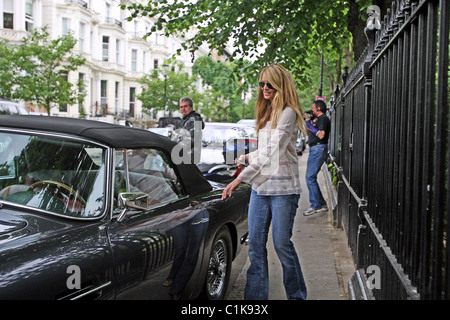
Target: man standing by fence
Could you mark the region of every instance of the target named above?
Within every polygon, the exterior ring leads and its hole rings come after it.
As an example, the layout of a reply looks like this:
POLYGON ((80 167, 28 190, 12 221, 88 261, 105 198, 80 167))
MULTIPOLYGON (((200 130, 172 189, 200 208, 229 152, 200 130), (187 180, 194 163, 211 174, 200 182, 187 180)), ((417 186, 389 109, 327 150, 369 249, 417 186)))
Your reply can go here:
POLYGON ((326 160, 328 151, 328 140, 330 132, 331 124, 326 112, 326 105, 324 101, 320 100, 313 101, 312 110, 313 116, 312 120, 307 113, 305 113, 306 123, 309 130, 308 143, 310 148, 306 172, 306 181, 309 192, 310 208, 304 212, 305 217, 316 213, 323 212, 328 210, 326 201, 324 199, 317 181, 317 176, 321 167, 326 160))

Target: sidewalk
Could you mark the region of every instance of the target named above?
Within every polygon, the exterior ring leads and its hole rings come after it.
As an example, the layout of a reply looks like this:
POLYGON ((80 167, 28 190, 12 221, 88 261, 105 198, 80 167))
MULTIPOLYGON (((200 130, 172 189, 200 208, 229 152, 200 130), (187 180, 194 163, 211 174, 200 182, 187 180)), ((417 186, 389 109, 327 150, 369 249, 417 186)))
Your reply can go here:
MULTIPOLYGON (((302 187, 302 192, 297 213, 294 224, 292 240, 297 251, 308 291, 308 300, 348 300, 348 282, 355 271, 350 250, 347 244, 347 238, 343 230, 335 228, 331 225, 332 208, 328 212, 320 213, 307 217, 303 216, 303 212, 309 208, 308 190, 304 179, 309 148, 299 158, 300 180, 302 187)), ((269 300, 286 300, 282 277, 282 268, 272 244, 272 237, 270 233, 268 244, 269 276, 270 281, 269 300)), ((245 255, 246 262, 229 292, 227 300, 238 300, 243 299, 247 271, 249 264, 246 252, 242 252, 239 256, 245 255)), ((323 173, 320 171, 318 180, 323 194, 328 202, 328 196, 323 173)))

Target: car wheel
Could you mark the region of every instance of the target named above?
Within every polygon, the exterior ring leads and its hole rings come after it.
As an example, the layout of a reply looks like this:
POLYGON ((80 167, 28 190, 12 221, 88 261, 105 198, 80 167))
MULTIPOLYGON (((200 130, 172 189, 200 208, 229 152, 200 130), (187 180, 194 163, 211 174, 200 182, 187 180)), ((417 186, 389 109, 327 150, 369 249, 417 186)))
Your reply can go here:
POLYGON ((232 259, 231 239, 230 234, 227 228, 222 228, 217 234, 213 242, 211 251, 205 284, 205 292, 207 300, 220 300, 224 299, 227 289, 231 271, 232 259))

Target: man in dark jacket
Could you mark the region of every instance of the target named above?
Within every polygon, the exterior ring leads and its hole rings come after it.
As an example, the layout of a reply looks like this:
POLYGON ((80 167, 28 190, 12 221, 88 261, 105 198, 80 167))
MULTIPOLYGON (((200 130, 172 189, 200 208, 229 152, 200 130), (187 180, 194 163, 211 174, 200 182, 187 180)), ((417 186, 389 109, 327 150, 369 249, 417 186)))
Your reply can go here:
POLYGON ((184 134, 180 135, 186 139, 187 136, 190 136, 190 157, 192 162, 196 164, 200 162, 201 143, 202 135, 201 129, 202 131, 205 126, 201 115, 193 110, 193 101, 190 97, 185 97, 180 99, 179 106, 180 104, 180 111, 183 116, 182 120, 181 129, 185 129, 184 134))

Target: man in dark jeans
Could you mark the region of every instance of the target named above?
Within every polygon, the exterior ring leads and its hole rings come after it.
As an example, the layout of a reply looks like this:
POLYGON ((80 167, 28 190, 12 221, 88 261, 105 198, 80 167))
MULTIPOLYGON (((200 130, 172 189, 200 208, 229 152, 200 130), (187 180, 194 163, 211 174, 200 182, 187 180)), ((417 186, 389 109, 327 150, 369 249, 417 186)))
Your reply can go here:
POLYGON ((180 104, 180 111, 183 116, 182 120, 181 129, 187 130, 183 133, 185 137, 190 137, 190 156, 192 163, 198 164, 200 161, 201 143, 202 135, 201 131, 205 125, 200 114, 199 114, 193 110, 193 101, 190 97, 185 97, 180 99, 179 106, 180 104))
POLYGON ((326 160, 328 151, 328 140, 330 132, 331 123, 326 114, 326 105, 324 101, 320 100, 313 101, 312 110, 315 119, 310 119, 307 113, 305 113, 306 123, 309 130, 308 143, 310 148, 306 172, 306 181, 309 192, 310 208, 304 212, 304 216, 309 216, 316 213, 323 212, 328 210, 326 201, 324 199, 317 181, 317 176, 323 164, 326 160))

